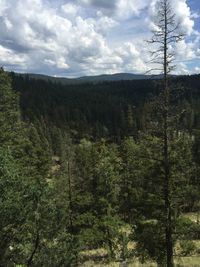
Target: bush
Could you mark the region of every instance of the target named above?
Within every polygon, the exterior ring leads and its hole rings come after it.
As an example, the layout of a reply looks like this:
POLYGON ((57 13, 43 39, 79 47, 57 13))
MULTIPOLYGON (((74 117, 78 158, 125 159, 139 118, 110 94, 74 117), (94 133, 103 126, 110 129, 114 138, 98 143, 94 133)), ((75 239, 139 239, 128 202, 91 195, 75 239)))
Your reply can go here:
POLYGON ((176 225, 177 238, 179 239, 183 239, 196 240, 200 239, 200 225, 195 222, 192 221, 188 218, 180 217, 177 222, 176 225))
POLYGON ((196 246, 193 241, 189 240, 184 240, 180 241, 180 243, 181 255, 186 256, 190 256, 196 252, 196 246))

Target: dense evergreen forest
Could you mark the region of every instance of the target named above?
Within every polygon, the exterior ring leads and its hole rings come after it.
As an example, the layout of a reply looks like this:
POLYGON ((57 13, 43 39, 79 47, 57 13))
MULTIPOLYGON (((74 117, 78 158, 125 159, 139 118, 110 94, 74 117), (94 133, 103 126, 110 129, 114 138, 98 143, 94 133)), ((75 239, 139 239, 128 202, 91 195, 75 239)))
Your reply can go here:
MULTIPOLYGON (((152 45, 150 52, 151 71, 159 71, 157 78, 139 80, 97 81, 95 77, 90 77, 90 82, 86 83, 84 78, 79 79, 79 83, 62 83, 52 78, 44 79, 36 75, 21 75, 0 70, 0 259, 0 267, 101 267, 106 266, 133 267, 137 266, 156 267, 198 267, 200 262, 200 75, 182 76, 174 76, 173 73, 177 47, 177 43, 184 40, 185 34, 174 12, 172 3, 168 0, 155 1, 154 19, 152 18, 152 38, 147 42, 152 45)), ((59 58, 60 66, 71 67, 59 58)), ((5 20, 9 29, 13 27, 5 20)), ((26 29, 32 33, 28 23, 26 29)), ((53 62, 47 59, 46 63, 53 62)))
MULTIPOLYGON (((107 138, 116 141, 123 139, 128 136, 137 136, 138 131, 145 131, 147 120, 152 99, 159 93, 159 80, 142 80, 107 82, 103 82, 71 85, 67 85, 29 78, 29 76, 23 77, 12 73, 13 82, 13 86, 17 92, 20 92, 21 96, 20 100, 23 118, 28 121, 32 122, 42 122, 70 132, 73 137, 78 140, 85 137, 94 140, 98 140, 102 138, 107 138)), ((179 97, 178 101, 187 109, 187 116, 183 116, 181 123, 184 129, 191 131, 200 127, 199 105, 200 97, 200 75, 194 75, 190 76, 183 76, 171 79, 172 84, 176 87, 181 87, 181 93, 179 89, 179 97)))
MULTIPOLYGON (((163 169, 158 116, 159 112, 156 103, 161 81, 148 80, 109 82, 74 85, 65 85, 9 74, 1 70, 0 75, 0 125, 1 129, 0 138, 1 143, 0 156, 1 197, 0 220, 1 224, 0 239, 0 266, 52 266, 103 266, 114 261, 126 264, 137 259, 150 265, 151 260, 163 267, 166 259, 164 229, 165 215, 163 191, 163 169)), ((200 75, 179 77, 171 80, 174 90, 172 100, 173 126, 170 146, 171 182, 171 193, 173 225, 173 246, 177 261, 186 256, 199 255, 200 227, 199 223, 200 181, 200 145, 199 110, 200 93, 199 88, 200 75), (193 219, 187 214, 193 214, 193 219)))

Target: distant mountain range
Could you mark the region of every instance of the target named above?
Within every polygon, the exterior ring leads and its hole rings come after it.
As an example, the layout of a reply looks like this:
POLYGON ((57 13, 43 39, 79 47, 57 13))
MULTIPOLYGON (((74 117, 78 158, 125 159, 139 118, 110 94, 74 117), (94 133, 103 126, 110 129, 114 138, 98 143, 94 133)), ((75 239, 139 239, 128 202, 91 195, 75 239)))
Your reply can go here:
POLYGON ((38 79, 47 80, 58 83, 65 84, 71 84, 90 83, 97 83, 107 81, 111 81, 134 80, 138 80, 155 79, 159 79, 163 76, 159 75, 155 76, 149 75, 137 74, 125 73, 107 74, 100 75, 96 76, 87 76, 76 78, 69 78, 59 77, 55 77, 39 74, 34 74, 30 73, 24 74, 19 74, 19 73, 16 75, 24 76, 22 77, 27 76, 34 79, 38 79))

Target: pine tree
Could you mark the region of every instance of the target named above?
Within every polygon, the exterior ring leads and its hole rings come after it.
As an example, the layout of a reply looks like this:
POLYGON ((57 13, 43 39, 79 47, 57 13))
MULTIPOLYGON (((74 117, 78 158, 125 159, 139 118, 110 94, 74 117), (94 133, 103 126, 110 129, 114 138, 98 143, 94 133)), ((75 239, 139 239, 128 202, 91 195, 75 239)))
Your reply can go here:
POLYGON ((140 144, 136 142, 133 138, 129 138, 124 140, 121 146, 120 151, 120 155, 122 159, 122 167, 120 183, 120 208, 119 212, 125 222, 132 224, 134 224, 134 222, 139 215, 138 212, 138 208, 140 204, 144 179, 141 174, 142 170, 142 166, 141 166, 143 162, 140 157, 140 152, 139 154, 141 148, 140 144))
POLYGON ((19 99, 17 94, 12 88, 11 83, 11 79, 7 73, 2 69, 0 71, 0 129, 1 127, 0 136, 0 141, 1 147, 9 148, 12 153, 18 158, 22 157, 24 151, 23 151, 25 143, 24 137, 23 126, 21 119, 19 104, 19 99))
POLYGON ((26 214, 27 210, 26 199, 24 193, 26 190, 26 184, 25 179, 20 171, 20 167, 17 162, 13 158, 9 150, 4 149, 0 148, 0 267, 8 266, 12 266, 12 262, 15 257, 15 250, 18 245, 18 233, 22 232, 24 222, 26 219, 26 214))
POLYGON ((155 22, 156 30, 153 31, 153 36, 150 43, 158 45, 157 49, 152 52, 152 62, 156 62, 156 64, 159 64, 159 67, 163 75, 162 87, 163 87, 161 96, 160 100, 161 108, 161 129, 162 143, 163 169, 164 173, 163 186, 163 190, 165 205, 165 230, 166 252, 166 263, 167 267, 174 267, 173 254, 173 225, 172 218, 171 187, 171 178, 172 166, 170 163, 170 137, 172 134, 173 129, 171 129, 169 124, 170 118, 170 94, 169 73, 173 70, 174 66, 172 64, 174 58, 174 54, 170 50, 169 48, 182 39, 183 35, 179 32, 179 26, 176 22, 175 14, 173 13, 170 2, 169 0, 160 0, 156 7, 157 17, 156 15, 155 22))
POLYGON ((101 233, 104 245, 107 247, 111 258, 115 257, 116 244, 115 242, 119 235, 119 231, 121 223, 118 213, 119 213, 119 207, 120 179, 121 161, 118 154, 117 147, 114 145, 107 146, 103 141, 100 145, 99 143, 96 148, 98 152, 97 158, 97 162, 95 166, 95 170, 94 173, 96 181, 96 193, 94 207, 96 211, 97 215, 97 227, 101 233))
MULTIPOLYGON (((165 234, 166 226, 166 220, 165 197, 163 193, 163 186, 164 172, 162 147, 162 139, 159 137, 143 135, 139 140, 136 158, 133 162, 134 167, 138 180, 139 180, 137 192, 140 192, 139 199, 136 203, 136 209, 138 218, 134 220, 134 239, 137 243, 136 250, 140 259, 144 260, 148 258, 155 260, 160 266, 166 266, 167 262, 166 238, 165 234)), ((170 140, 169 153, 169 163, 171 167, 170 176, 170 202, 172 215, 171 215, 173 234, 173 248, 179 238, 178 220, 180 216, 187 206, 189 202, 188 191, 188 187, 193 181, 193 167, 194 167, 191 148, 192 144, 191 137, 185 133, 181 133, 180 136, 170 140)))

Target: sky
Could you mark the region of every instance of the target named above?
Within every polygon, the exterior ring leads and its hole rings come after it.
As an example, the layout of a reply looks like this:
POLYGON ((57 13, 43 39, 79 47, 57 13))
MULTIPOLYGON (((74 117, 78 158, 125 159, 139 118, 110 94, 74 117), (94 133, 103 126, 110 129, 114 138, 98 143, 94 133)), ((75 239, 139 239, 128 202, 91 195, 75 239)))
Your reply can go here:
MULTIPOLYGON (((152 35, 151 30, 155 28, 154 22, 156 15, 156 2, 159 0, 0 0, 0 66, 3 66, 6 70, 27 73, 39 73, 53 76, 72 77, 77 77, 89 75, 110 74, 123 72, 134 73, 146 73, 152 66, 150 62, 150 52, 153 48, 146 41, 150 39, 152 35)), ((180 26, 180 31, 185 33, 185 38, 181 41, 171 48, 175 54, 176 74, 187 74, 200 73, 200 0, 170 0, 173 11, 176 15, 176 19, 180 26)))

